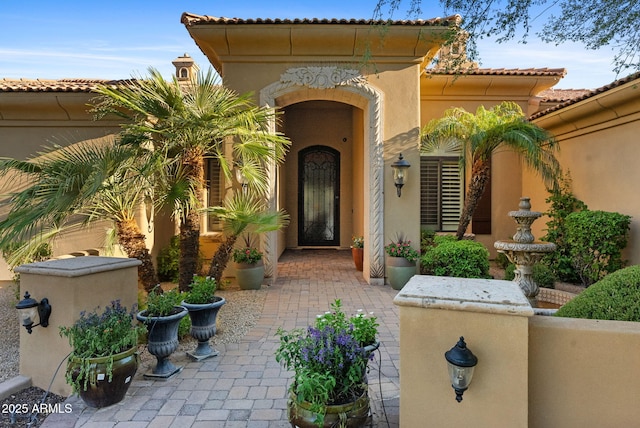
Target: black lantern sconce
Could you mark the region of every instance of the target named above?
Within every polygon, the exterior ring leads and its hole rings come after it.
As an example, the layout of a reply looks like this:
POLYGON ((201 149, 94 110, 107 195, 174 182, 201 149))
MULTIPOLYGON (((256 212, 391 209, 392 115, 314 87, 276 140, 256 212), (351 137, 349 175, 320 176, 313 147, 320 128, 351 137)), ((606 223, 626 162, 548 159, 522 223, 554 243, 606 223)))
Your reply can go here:
POLYGON ((456 394, 456 401, 461 402, 464 391, 466 391, 472 379, 475 367, 478 361, 476 356, 467 347, 462 335, 455 346, 445 353, 445 357, 447 361, 449 377, 456 394))
POLYGON ((44 298, 39 302, 30 297, 29 291, 26 291, 24 297, 16 306, 21 323, 27 330, 30 335, 32 332, 32 328, 39 325, 46 328, 49 324, 49 319, 51 312, 51 306, 47 298, 44 298), (37 313, 39 320, 39 324, 33 324, 37 313))
POLYGON ((400 197, 401 195, 401 189, 405 183, 407 178, 408 168, 411 166, 403 157, 400 153, 397 161, 391 164, 391 168, 393 169, 393 175, 394 183, 397 189, 397 196, 400 197))

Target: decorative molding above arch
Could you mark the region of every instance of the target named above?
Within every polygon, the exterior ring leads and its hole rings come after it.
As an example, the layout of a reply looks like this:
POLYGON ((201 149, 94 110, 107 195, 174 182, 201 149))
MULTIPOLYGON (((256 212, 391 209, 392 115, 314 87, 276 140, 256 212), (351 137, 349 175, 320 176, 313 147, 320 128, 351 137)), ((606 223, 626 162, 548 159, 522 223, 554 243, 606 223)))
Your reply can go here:
MULTIPOLYGON (((267 86, 260 91, 260 105, 272 108, 281 107, 302 101, 321 98, 335 100, 361 108, 364 112, 364 163, 364 169, 369 174, 363 177, 365 187, 369 192, 365 210, 369 216, 364 219, 368 256, 365 266, 369 268, 364 277, 370 284, 384 285, 384 231, 383 152, 382 120, 383 94, 369 83, 365 77, 357 70, 332 66, 307 66, 287 69, 281 76, 280 80, 267 86), (311 92, 305 93, 305 88, 311 92)), ((265 273, 275 279, 277 262, 276 260, 277 236, 273 231, 264 237, 265 261, 265 273)), ((270 164, 268 170, 270 180, 269 203, 271 209, 276 209, 276 195, 275 164, 270 164)), ((276 133, 275 117, 269 125, 271 132, 276 133)))

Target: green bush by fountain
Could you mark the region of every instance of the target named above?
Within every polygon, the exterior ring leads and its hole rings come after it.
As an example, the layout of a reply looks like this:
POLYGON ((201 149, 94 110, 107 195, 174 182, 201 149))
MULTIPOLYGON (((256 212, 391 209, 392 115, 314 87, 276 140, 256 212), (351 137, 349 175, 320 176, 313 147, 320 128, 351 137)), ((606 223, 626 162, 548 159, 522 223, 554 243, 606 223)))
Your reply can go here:
POLYGON ((490 278, 489 271, 489 251, 480 243, 475 241, 465 240, 456 240, 455 236, 435 236, 433 239, 433 246, 427 247, 420 260, 421 273, 428 275, 458 277, 467 278, 490 278))
POLYGON ((640 265, 635 265, 617 271, 608 275, 588 288, 558 310, 556 316, 565 317, 625 321, 640 321, 640 265))

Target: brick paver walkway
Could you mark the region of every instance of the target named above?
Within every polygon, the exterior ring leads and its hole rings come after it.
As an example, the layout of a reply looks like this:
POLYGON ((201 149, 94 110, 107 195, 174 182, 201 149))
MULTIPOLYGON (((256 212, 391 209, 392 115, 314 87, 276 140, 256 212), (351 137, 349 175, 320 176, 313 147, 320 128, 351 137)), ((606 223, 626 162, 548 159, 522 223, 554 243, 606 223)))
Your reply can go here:
POLYGON ((305 327, 314 321, 316 315, 325 312, 336 298, 341 298, 346 314, 354 313, 358 309, 374 312, 380 322, 379 333, 381 345, 369 375, 370 392, 373 414, 370 427, 399 427, 399 331, 398 308, 391 303, 397 292, 388 286, 369 286, 355 269, 349 251, 323 250, 286 251, 278 265, 278 277, 275 284, 269 287, 262 313, 256 326, 246 335, 241 343, 215 346, 221 355, 199 362, 193 362, 183 353, 175 353, 170 357, 173 362, 184 366, 183 371, 167 381, 145 380, 142 375, 146 370, 139 370, 125 398, 121 403, 99 410, 88 408, 76 397, 69 398, 74 407, 72 413, 49 415, 41 428, 234 428, 239 427, 266 428, 290 427, 286 414, 287 390, 291 375, 281 368, 275 360, 274 353, 278 346, 277 328, 305 327))

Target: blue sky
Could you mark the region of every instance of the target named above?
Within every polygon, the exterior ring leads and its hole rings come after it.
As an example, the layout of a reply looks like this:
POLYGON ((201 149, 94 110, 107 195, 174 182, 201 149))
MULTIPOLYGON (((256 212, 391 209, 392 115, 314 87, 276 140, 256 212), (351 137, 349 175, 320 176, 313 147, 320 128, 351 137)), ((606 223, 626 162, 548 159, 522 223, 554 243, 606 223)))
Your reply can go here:
MULTIPOLYGON (((208 62, 199 50, 180 21, 182 12, 220 17, 263 18, 372 18, 376 0, 326 0, 321 2, 301 0, 272 0, 268 2, 251 0, 127 0, 94 1, 90 0, 24 0, 20 1, 0 0, 0 78, 92 78, 121 79, 137 75, 146 75, 148 67, 155 67, 167 77, 173 74, 172 60, 185 53, 191 55, 202 68, 208 67, 208 62)), ((556 87, 565 89, 596 88, 610 83, 617 78, 611 70, 612 53, 608 51, 588 51, 577 45, 563 45, 558 47, 533 40, 525 45, 515 42, 499 44, 484 40, 479 46, 481 66, 495 68, 563 67, 568 69, 568 75, 556 87)), ((435 0, 423 0, 424 19, 445 15, 435 0)), ((405 19, 405 15, 399 12, 393 19, 405 19)))

